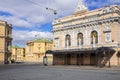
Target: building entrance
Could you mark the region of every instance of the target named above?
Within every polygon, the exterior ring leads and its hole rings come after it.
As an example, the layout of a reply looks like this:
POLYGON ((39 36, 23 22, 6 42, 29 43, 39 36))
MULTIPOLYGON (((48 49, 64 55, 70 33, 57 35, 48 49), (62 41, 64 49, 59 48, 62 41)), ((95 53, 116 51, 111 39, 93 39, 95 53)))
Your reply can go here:
POLYGON ((90 65, 95 65, 96 63, 96 57, 95 53, 91 53, 90 58, 90 65))
POLYGON ((71 54, 67 54, 66 61, 68 62, 66 64, 70 65, 71 63, 71 54))
POLYGON ((83 54, 77 54, 77 65, 83 65, 83 54))

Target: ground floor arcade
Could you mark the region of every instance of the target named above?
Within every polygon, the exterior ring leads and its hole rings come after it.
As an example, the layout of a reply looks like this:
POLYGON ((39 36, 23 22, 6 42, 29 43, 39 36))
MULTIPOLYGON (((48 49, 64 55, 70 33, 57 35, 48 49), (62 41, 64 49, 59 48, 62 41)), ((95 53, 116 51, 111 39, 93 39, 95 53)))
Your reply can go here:
POLYGON ((53 65, 86 65, 101 66, 106 66, 104 65, 109 66, 113 65, 115 66, 120 64, 120 58, 117 54, 119 53, 117 52, 113 49, 106 48, 102 49, 104 48, 97 48, 97 49, 81 50, 76 49, 78 50, 66 50, 62 51, 62 50, 51 51, 49 52, 53 54, 53 65))

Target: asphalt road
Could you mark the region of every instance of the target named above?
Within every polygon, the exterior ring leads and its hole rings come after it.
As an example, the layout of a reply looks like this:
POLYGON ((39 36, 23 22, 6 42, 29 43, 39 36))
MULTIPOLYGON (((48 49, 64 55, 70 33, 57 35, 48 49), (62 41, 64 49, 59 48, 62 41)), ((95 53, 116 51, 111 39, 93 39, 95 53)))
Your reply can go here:
POLYGON ((94 69, 90 70, 89 68, 89 70, 77 67, 71 68, 73 67, 61 66, 44 66, 41 64, 15 64, 11 65, 0 65, 0 80, 120 80, 120 70, 116 71, 118 70, 100 70, 94 69))

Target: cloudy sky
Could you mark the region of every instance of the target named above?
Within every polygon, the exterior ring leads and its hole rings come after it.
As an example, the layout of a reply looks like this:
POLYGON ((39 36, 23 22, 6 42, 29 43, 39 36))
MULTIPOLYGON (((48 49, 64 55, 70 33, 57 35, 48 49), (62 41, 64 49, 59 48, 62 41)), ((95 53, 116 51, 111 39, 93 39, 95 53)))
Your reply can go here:
POLYGON ((32 39, 44 37, 51 38, 52 40, 52 31, 51 33, 52 27, 52 20, 59 17, 63 17, 71 14, 75 11, 76 5, 77 7, 78 2, 83 1, 84 5, 90 10, 91 10, 102 7, 106 5, 112 4, 116 4, 120 5, 120 0, 0 0, 0 20, 3 20, 8 22, 8 23, 13 25, 13 45, 17 45, 24 46, 25 42, 29 40, 34 40, 32 39), (58 14, 56 15, 54 15, 52 11, 46 10, 47 7, 50 8, 57 10, 58 14))

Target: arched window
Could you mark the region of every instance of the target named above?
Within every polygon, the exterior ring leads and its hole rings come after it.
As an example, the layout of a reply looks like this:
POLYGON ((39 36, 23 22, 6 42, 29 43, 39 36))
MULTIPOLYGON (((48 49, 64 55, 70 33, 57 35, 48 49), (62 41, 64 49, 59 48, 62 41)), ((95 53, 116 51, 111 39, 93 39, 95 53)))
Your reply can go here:
POLYGON ((98 35, 97 31, 92 31, 91 34, 91 44, 98 44, 98 35))
POLYGON ((65 38, 65 46, 70 46, 71 44, 71 39, 69 34, 67 34, 65 38))
POLYGON ((82 33, 78 33, 77 38, 77 44, 78 46, 83 45, 83 34, 82 33))

